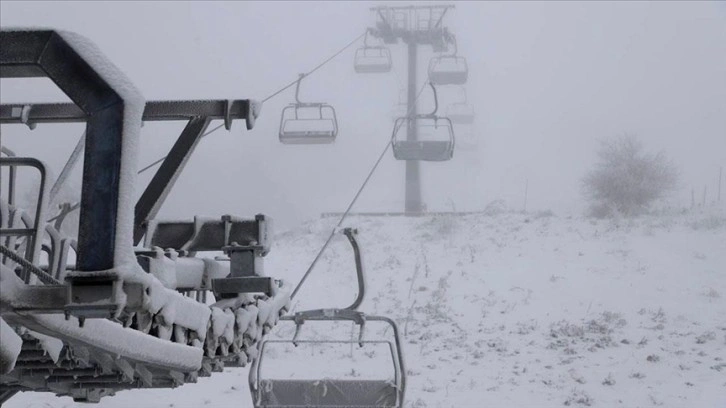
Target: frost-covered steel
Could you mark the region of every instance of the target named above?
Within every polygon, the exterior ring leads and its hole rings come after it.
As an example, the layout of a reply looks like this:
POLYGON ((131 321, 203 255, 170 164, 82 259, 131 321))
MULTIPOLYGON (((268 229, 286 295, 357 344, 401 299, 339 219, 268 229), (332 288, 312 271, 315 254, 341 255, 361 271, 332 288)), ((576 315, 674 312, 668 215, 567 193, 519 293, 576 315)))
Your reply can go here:
MULTIPOLYGON (((26 77, 49 76, 88 117, 81 225, 76 270, 65 272, 65 264, 55 271, 71 284, 30 285, 15 274, 15 265, 3 264, 0 273, 0 314, 2 318, 2 371, 7 373, 0 383, 0 403, 19 390, 49 391, 82 401, 94 402, 121 389, 152 387, 174 387, 221 370, 225 363, 240 366, 249 363, 256 356, 257 344, 290 307, 290 285, 276 281, 269 293, 262 295, 243 294, 207 306, 206 296, 194 298, 174 289, 189 290, 207 294, 210 280, 229 275, 229 267, 223 262, 190 258, 189 254, 155 248, 142 251, 158 254, 158 259, 145 271, 139 263, 133 246, 134 206, 133 201, 139 136, 145 104, 143 97, 117 68, 112 65, 90 41, 75 34, 48 30, 3 30, 1 38, 0 57, 3 77, 26 77), (68 301, 64 304, 60 295, 66 288, 68 301), (48 293, 53 293, 53 299, 37 298, 48 293), (44 309, 32 308, 41 303, 44 309)), ((261 105, 245 100, 247 127, 251 129, 261 105)), ((232 110, 241 108, 238 100, 225 103, 225 125, 231 126, 232 110)), ((58 245, 48 245, 47 252, 52 263, 56 265, 58 245)), ((48 225, 42 232, 63 239, 48 225)), ((42 207, 37 225, 45 224, 42 207)), ((29 108, 23 107, 26 122, 29 108)), ((13 252, 19 246, 8 244, 13 252)))
POLYGON ((107 60, 94 44, 77 34, 51 30, 13 30, 0 31, 0 77, 49 77, 77 105, 88 115, 84 161, 84 186, 81 201, 81 211, 88 222, 81 223, 78 247, 79 254, 77 263, 80 270, 101 270, 120 265, 133 259, 130 237, 133 220, 133 209, 127 206, 129 200, 133 199, 136 170, 137 144, 145 101, 140 93, 119 69, 107 60))

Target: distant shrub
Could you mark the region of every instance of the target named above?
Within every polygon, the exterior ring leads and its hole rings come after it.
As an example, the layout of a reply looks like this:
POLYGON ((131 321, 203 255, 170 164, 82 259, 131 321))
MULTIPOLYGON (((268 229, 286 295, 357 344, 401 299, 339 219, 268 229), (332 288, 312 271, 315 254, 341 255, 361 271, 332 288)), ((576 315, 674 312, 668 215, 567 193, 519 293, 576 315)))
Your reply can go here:
POLYGON ((498 199, 488 203, 483 212, 485 215, 492 216, 498 215, 509 211, 504 200, 498 199))
POLYGON ((691 223, 691 227, 695 230, 714 230, 726 227, 726 218, 715 214, 712 214, 706 217, 696 220, 691 223))
POLYGON ((641 142, 633 136, 627 135, 603 140, 597 153, 599 160, 594 169, 583 178, 583 192, 590 203, 589 215, 599 218, 608 218, 616 215, 633 216, 647 211, 651 204, 676 188, 678 179, 678 170, 669 158, 662 152, 655 154, 645 153, 641 142))

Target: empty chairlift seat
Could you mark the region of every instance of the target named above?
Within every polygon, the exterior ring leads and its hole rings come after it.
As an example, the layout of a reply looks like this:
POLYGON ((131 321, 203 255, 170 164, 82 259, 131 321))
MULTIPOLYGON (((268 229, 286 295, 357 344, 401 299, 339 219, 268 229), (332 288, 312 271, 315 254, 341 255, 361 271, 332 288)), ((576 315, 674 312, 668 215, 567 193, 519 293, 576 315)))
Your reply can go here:
POLYGON ((472 105, 461 103, 454 103, 447 108, 447 117, 455 124, 472 124, 474 121, 474 113, 472 105))
POLYGON ((392 62, 390 50, 386 47, 382 46, 367 46, 358 49, 355 54, 354 65, 355 72, 360 73, 389 73, 392 67, 392 62))
POLYGON ((473 124, 475 115, 473 107, 468 103, 466 93, 466 91, 463 87, 462 90, 464 97, 461 101, 452 103, 447 107, 446 112, 446 116, 450 119, 452 123, 457 124, 473 124))
POLYGON ((288 144, 327 144, 335 142, 338 132, 338 124, 335 109, 330 105, 326 103, 316 102, 301 102, 299 99, 299 92, 301 80, 305 77, 305 74, 300 74, 297 84, 295 96, 296 102, 288 105, 282 110, 279 131, 279 139, 281 143, 288 144))
POLYGON ((405 392, 405 372, 398 329, 395 323, 389 317, 369 316, 353 310, 324 310, 301 312, 293 316, 284 316, 281 321, 294 321, 298 327, 292 340, 264 340, 260 347, 260 352, 250 369, 250 386, 254 408, 333 407, 379 408, 402 408, 405 392), (351 320, 362 328, 364 324, 368 333, 368 322, 379 321, 390 327, 382 333, 393 333, 393 340, 364 340, 362 331, 356 339, 337 340, 327 339, 297 340, 301 325, 308 327, 313 320, 334 321, 351 320), (295 364, 303 371, 318 370, 335 363, 336 355, 347 355, 350 347, 362 354, 355 364, 356 371, 375 371, 377 379, 370 379, 368 375, 359 373, 360 378, 345 379, 326 376, 308 375, 283 378, 262 378, 268 369, 273 370, 276 364, 295 364), (378 364, 388 359, 393 369, 388 378, 380 372, 382 367, 378 364), (316 356, 324 360, 308 361, 316 356), (326 346, 337 346, 341 349, 330 349, 326 346))
POLYGON ((281 143, 288 144, 327 144, 335 142, 338 132, 338 127, 337 120, 334 108, 330 105, 323 103, 296 103, 289 105, 283 109, 282 114, 279 132, 279 139, 281 143))
POLYGON ((392 67, 392 60, 390 51, 387 47, 379 45, 375 46, 369 45, 368 40, 368 36, 371 30, 365 32, 364 46, 356 50, 354 61, 354 68, 356 73, 386 73, 390 71, 392 67))
POLYGON ((415 115, 410 117, 399 118, 394 126, 396 130, 393 140, 393 149, 394 157, 399 160, 444 161, 449 160, 453 157, 454 143, 454 136, 452 123, 448 118, 425 115, 415 115), (408 128, 415 128, 417 141, 407 140, 408 128))
POLYGON ((468 79, 468 65, 466 59, 463 57, 452 55, 443 55, 431 59, 429 64, 428 71, 429 80, 436 85, 461 85, 466 83, 468 79))
POLYGON ((468 65, 466 59, 457 55, 458 50, 455 37, 452 35, 446 38, 453 46, 453 53, 446 55, 442 55, 432 58, 429 63, 428 72, 429 81, 434 84, 439 85, 461 85, 467 82, 468 78, 468 65))
POLYGON ((392 138, 392 149, 395 158, 399 160, 434 161, 444 161, 449 160, 453 157, 454 145, 454 130, 450 118, 437 116, 438 104, 436 89, 433 83, 429 83, 434 95, 435 109, 429 114, 408 115, 397 119, 395 123, 392 138), (409 134, 414 136, 409 141, 409 134))

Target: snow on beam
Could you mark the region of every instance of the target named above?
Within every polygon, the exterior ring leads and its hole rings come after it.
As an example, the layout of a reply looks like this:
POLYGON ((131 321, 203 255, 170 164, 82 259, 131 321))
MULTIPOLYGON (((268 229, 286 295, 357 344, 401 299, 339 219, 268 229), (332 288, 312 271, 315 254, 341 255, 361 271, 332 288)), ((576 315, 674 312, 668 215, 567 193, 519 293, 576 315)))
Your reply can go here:
POLYGON ((15 366, 17 358, 20 353, 22 345, 22 340, 18 334, 0 317, 0 375, 9 373, 15 366))
POLYGON ((7 29, 0 31, 0 77, 15 78, 44 76, 49 78, 88 116, 83 176, 84 182, 81 201, 81 213, 84 219, 80 227, 77 264, 79 269, 85 271, 105 270, 133 260, 132 242, 133 204, 138 139, 145 102, 141 95, 119 69, 109 62, 92 42, 76 34, 44 29, 7 29))

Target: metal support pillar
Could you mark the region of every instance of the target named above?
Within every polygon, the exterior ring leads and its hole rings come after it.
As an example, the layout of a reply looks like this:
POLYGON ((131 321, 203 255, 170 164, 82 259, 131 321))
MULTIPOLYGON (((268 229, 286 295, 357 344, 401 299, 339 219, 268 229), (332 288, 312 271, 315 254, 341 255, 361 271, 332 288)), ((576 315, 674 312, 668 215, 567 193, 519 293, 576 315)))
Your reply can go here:
MULTIPOLYGON (((423 213, 424 207, 422 202, 420 176, 420 165, 418 160, 406 160, 405 187, 405 212, 409 214, 423 213)), ((418 45, 414 39, 407 42, 408 50, 408 81, 407 104, 407 113, 410 115, 416 115, 417 71, 417 51, 418 45)), ((411 121, 407 121, 407 141, 412 142, 417 141, 417 130, 415 126, 411 121)))
MULTIPOLYGON (((87 118, 82 192, 81 197, 81 217, 86 220, 79 227, 77 269, 81 271, 91 271, 106 270, 114 267, 116 224, 119 202, 119 190, 120 170, 123 157, 121 148, 124 123, 123 117, 126 102, 113 86, 106 81, 86 59, 57 32, 45 30, 33 31, 2 31, 0 33, 0 78, 16 78, 47 77, 55 83, 87 118)), ((29 111, 15 108, 21 119, 29 115, 29 111)))

